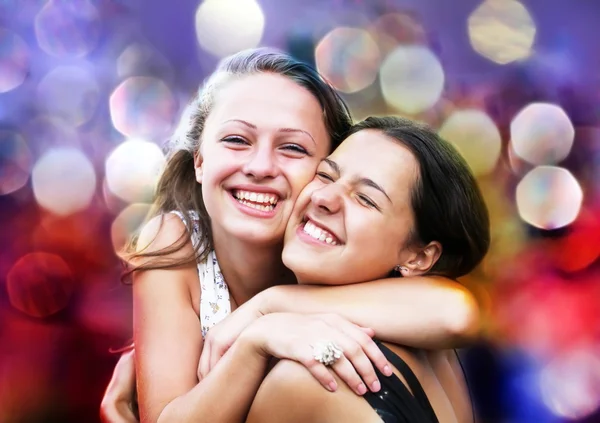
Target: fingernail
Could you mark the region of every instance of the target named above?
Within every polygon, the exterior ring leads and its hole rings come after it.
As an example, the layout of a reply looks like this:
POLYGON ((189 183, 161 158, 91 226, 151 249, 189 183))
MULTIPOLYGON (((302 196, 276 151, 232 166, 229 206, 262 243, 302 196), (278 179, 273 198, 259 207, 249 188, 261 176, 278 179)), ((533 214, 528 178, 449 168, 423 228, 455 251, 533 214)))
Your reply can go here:
POLYGON ((387 376, 391 376, 392 374, 392 370, 389 365, 385 365, 383 369, 383 373, 387 376))
POLYGON ((364 383, 360 383, 357 388, 357 393, 360 395, 362 395, 366 393, 367 389, 364 383))
POLYGON ((381 388, 380 383, 377 379, 376 381, 371 384, 371 391, 374 392, 378 392, 380 389, 381 388))
POLYGON ((335 381, 331 382, 328 386, 329 391, 333 392, 337 389, 337 385, 335 381))

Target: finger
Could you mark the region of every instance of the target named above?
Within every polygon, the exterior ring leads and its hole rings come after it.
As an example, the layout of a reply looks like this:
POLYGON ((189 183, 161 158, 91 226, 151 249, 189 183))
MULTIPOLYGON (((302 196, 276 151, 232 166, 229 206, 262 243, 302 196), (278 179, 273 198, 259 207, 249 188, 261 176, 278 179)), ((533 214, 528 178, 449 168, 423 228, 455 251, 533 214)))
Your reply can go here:
POLYGON ((135 385, 135 361, 134 350, 130 350, 122 354, 115 367, 115 370, 113 374, 113 378, 118 386, 122 388, 122 391, 128 393, 133 392, 135 385))
POLYGON ((310 356, 305 358, 296 360, 301 364, 304 365, 320 384, 326 389, 331 392, 335 392, 337 389, 337 383, 334 377, 327 367, 321 363, 315 360, 313 356, 310 356))
POLYGON ((215 367, 217 363, 222 357, 226 351, 225 349, 219 347, 219 343, 215 341, 214 341, 211 349, 210 364, 210 370, 211 370, 215 367))
MULTIPOLYGON (((343 355, 351 365, 360 378, 371 391, 376 392, 380 390, 380 383, 376 373, 375 368, 361 345, 348 337, 347 339, 341 340, 337 344, 343 351, 343 355)), ((349 385, 354 388, 358 385, 349 385)), ((337 369, 335 369, 337 374, 337 369)))
POLYGON ((382 351, 372 338, 368 336, 364 336, 358 332, 354 338, 360 345, 363 351, 369 359, 380 372, 386 376, 392 376, 392 369, 390 364, 388 360, 385 356, 382 351))
POLYGON ((374 329, 360 326, 358 326, 358 329, 362 331, 371 338, 375 336, 375 332, 374 329))
POLYGON ((210 364, 211 346, 209 341, 205 341, 200 358, 199 362, 198 371, 198 379, 201 380, 206 377, 209 372, 210 368, 210 364))
POLYGON ((342 318, 336 319, 335 318, 327 322, 327 323, 334 326, 334 327, 342 332, 359 344, 368 358, 384 375, 389 376, 393 373, 389 362, 381 350, 369 334, 365 333, 362 327, 356 325, 342 318))
POLYGON ((354 366, 349 360, 349 359, 342 355, 331 367, 334 372, 358 395, 364 395, 368 390, 366 385, 354 366))

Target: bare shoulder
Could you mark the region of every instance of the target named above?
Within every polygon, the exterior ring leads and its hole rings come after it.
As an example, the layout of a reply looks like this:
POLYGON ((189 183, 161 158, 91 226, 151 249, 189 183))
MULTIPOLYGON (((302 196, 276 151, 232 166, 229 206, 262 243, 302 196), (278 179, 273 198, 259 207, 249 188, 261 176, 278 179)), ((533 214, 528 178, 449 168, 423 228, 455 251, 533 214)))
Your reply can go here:
POLYGON ((281 360, 269 373, 264 380, 255 398, 248 417, 247 422, 279 422, 284 421, 292 423, 317 421, 325 423, 330 422, 360 421, 365 422, 380 422, 379 418, 366 401, 352 392, 341 380, 336 378, 338 385, 338 390, 332 393, 323 388, 303 365, 290 360, 281 360))
MULTIPOLYGON (((159 303, 161 307, 166 307, 170 304, 175 307, 189 306, 199 316, 200 290, 200 283, 196 263, 190 259, 194 254, 194 250, 189 232, 180 217, 173 213, 167 213, 152 218, 145 224, 140 233, 136 247, 137 253, 146 254, 134 259, 135 265, 154 264, 184 263, 176 266, 136 272, 134 276, 134 303, 139 303, 142 298, 147 300, 144 302, 159 303), (153 255, 161 251, 160 255, 153 255), (171 298, 172 302, 166 300, 171 298)), ((157 307, 156 303, 152 307, 157 307)))
POLYGON ((136 252, 152 253, 169 248, 180 243, 184 245, 182 249, 169 255, 170 258, 181 258, 178 256, 186 257, 193 249, 189 232, 180 217, 173 213, 168 213, 161 215, 155 216, 146 223, 141 230, 136 247, 136 252))

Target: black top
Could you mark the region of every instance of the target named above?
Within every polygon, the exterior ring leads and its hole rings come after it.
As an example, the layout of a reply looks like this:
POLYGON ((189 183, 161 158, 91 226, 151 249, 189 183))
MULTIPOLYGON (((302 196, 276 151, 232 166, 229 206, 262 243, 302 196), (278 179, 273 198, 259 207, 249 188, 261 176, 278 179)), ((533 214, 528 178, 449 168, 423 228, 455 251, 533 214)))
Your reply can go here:
POLYGON ((381 384, 381 390, 377 392, 367 392, 364 397, 378 414, 385 423, 439 423, 434 411, 419 381, 411 369, 401 358, 380 342, 375 341, 390 363, 400 372, 405 379, 410 389, 394 374, 388 377, 384 375, 375 367, 376 372, 381 384))

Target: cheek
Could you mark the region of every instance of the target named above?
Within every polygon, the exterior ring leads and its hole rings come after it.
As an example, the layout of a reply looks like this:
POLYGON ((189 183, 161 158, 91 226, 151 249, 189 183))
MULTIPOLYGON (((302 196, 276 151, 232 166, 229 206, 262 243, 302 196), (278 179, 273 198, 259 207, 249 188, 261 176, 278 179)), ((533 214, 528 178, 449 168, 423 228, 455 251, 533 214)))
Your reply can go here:
POLYGON ((387 263, 390 257, 396 257, 398 242, 397 231, 389 230, 393 228, 390 223, 382 219, 372 218, 362 213, 356 215, 351 222, 346 223, 349 232, 349 237, 352 236, 353 251, 368 260, 376 259, 377 262, 387 263))
POLYGON ((206 183, 215 182, 220 182, 225 177, 229 175, 240 167, 240 159, 234 154, 223 153, 221 154, 214 154, 210 155, 204 159, 203 174, 203 178, 206 183))
POLYGON ((290 166, 284 167, 286 174, 288 180, 292 188, 292 194, 294 198, 297 198, 300 193, 314 178, 316 171, 317 163, 307 163, 305 164, 299 164, 296 166, 290 166))

